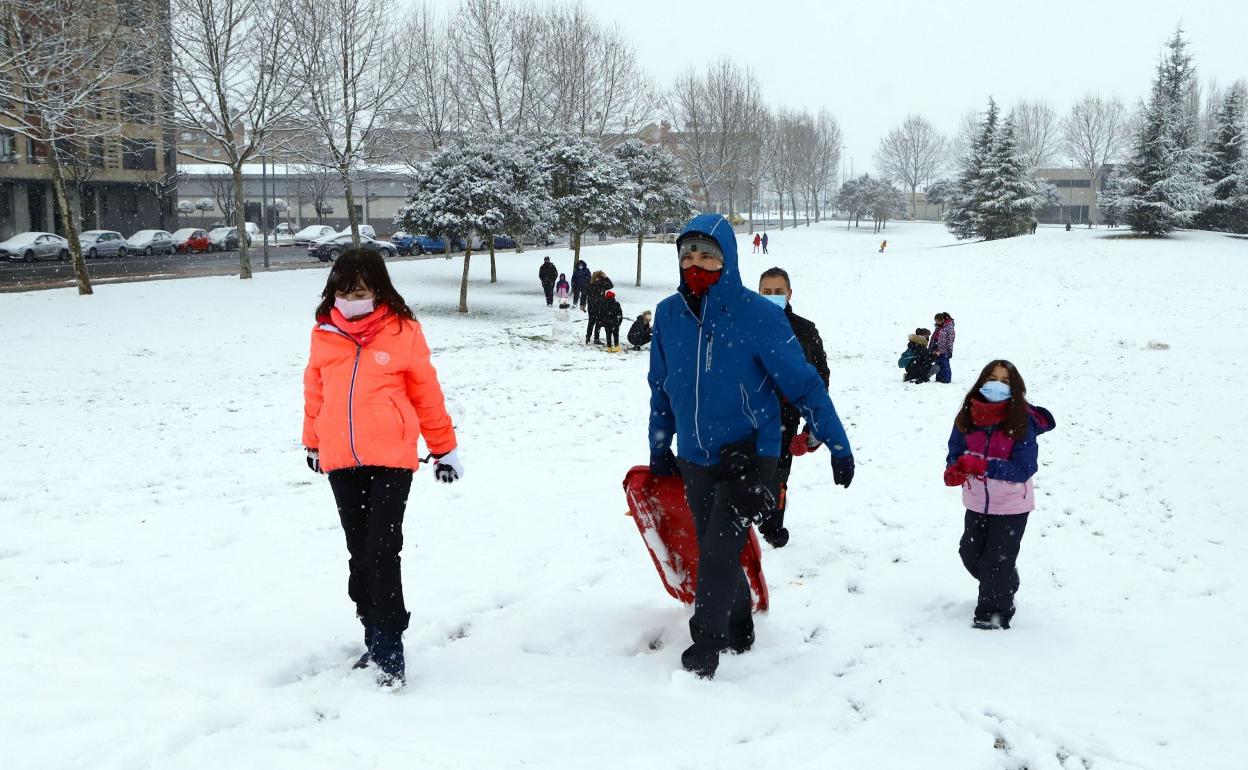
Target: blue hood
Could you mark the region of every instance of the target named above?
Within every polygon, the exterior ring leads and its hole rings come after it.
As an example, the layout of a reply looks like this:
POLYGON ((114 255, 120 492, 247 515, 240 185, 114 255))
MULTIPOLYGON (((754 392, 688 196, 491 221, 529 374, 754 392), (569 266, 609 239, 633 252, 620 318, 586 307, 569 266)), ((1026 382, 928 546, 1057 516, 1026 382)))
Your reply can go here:
MULTIPOLYGON (((719 214, 700 214, 693 218, 683 229, 677 240, 677 249, 679 255, 679 244, 687 235, 700 234, 714 239, 719 245, 724 258, 723 274, 715 286, 726 285, 737 287, 742 286, 738 265, 738 258, 735 232, 726 218, 719 214)), ((679 284, 684 285, 683 274, 679 284)), ((678 257, 678 271, 680 270, 678 257)))

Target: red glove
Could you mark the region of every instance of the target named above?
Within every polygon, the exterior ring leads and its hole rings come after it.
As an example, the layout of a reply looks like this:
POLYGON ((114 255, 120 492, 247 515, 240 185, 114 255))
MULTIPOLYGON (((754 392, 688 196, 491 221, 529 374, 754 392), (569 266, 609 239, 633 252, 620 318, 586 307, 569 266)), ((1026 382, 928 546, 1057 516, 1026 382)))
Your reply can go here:
POLYGON ((987 472, 988 462, 986 458, 967 454, 963 454, 958 460, 956 466, 958 470, 970 476, 982 476, 987 472))
POLYGON ((818 448, 821 442, 818 441, 807 432, 796 434, 791 441, 789 449, 791 454, 795 457, 802 456, 818 448))
POLYGON ((967 475, 958 470, 956 465, 949 465, 944 472, 944 482, 946 486, 953 487, 961 486, 966 482, 967 475))

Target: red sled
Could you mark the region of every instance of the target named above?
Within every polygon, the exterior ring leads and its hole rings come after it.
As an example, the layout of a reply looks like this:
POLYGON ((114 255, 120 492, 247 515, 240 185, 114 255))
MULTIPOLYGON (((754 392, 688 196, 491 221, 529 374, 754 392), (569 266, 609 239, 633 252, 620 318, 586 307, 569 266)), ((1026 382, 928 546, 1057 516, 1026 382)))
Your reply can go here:
MULTIPOLYGON (((667 592, 687 605, 694 603, 698 558, 698 548, 695 529, 681 479, 675 476, 654 476, 647 466, 636 466, 627 473, 623 483, 630 511, 667 592)), ((761 564, 761 548, 752 526, 740 558, 751 589, 754 612, 767 611, 769 604, 769 595, 761 564)))

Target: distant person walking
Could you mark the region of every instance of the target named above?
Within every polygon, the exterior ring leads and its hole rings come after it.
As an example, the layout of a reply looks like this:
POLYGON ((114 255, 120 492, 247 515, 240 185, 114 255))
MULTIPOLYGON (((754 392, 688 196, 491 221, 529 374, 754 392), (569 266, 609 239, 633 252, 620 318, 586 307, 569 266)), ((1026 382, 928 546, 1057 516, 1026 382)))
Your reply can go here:
POLYGON ((539 279, 542 285, 547 305, 552 307, 553 303, 555 285, 559 276, 557 269, 551 261, 549 257, 545 257, 543 262, 539 270, 539 279))
POLYGON ((755 233, 753 240, 753 253, 758 253, 760 249, 761 239, 761 234, 755 233))
POLYGON ((762 254, 769 254, 768 249, 769 239, 768 235, 765 231, 761 237, 760 241, 762 249, 762 254))
POLYGON ((1030 231, 1032 235, 1036 234, 1038 226, 1038 221, 1036 218, 1032 218, 1030 222, 1030 231))
POLYGON ((936 382, 947 384, 951 383, 951 368, 950 364, 956 335, 953 317, 949 313, 941 312, 934 317, 935 329, 930 343, 930 347, 938 367, 936 382))
POLYGON ((578 307, 582 311, 586 310, 588 297, 587 293, 591 278, 591 274, 585 261, 582 260, 578 262, 571 279, 572 297, 572 304, 578 307))

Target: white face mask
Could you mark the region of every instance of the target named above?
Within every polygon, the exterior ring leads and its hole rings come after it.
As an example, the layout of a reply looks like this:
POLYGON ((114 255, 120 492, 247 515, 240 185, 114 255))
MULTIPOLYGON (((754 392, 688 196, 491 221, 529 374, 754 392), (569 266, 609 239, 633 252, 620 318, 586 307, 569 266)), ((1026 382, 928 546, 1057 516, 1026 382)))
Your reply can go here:
POLYGON ((344 317, 349 320, 362 317, 372 312, 375 308, 375 298, 371 298, 356 300, 350 300, 336 297, 334 305, 344 317))

